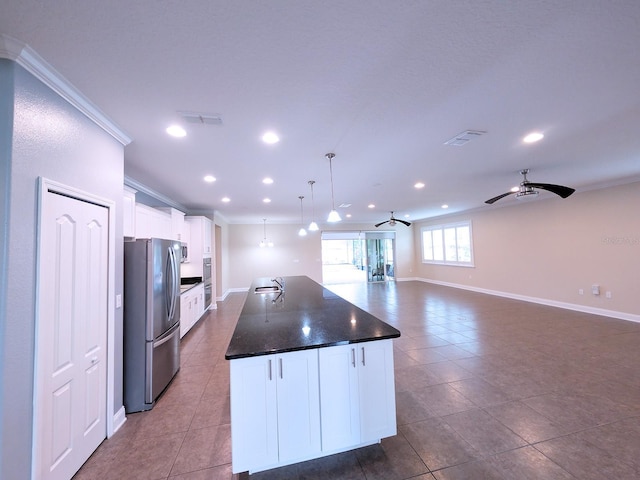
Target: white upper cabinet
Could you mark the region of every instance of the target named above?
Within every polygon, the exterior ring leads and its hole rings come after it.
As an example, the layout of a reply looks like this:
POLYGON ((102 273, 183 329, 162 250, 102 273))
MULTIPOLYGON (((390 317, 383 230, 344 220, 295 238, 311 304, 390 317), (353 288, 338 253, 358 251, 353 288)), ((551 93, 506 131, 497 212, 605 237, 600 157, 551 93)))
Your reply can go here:
POLYGON ((135 207, 135 236, 138 238, 159 238, 172 239, 172 222, 171 215, 167 213, 151 207, 138 203, 135 207))
POLYGON ((209 218, 202 216, 188 216, 186 219, 190 226, 191 244, 189 246, 193 248, 195 256, 199 257, 200 262, 202 258, 210 258, 212 251, 212 222, 209 218))
POLYGON ((123 237, 136 237, 135 222, 136 214, 135 209, 135 199, 136 191, 125 185, 123 195, 123 237))
POLYGON ((211 258, 212 246, 212 222, 209 218, 202 216, 188 216, 184 218, 186 223, 189 227, 190 232, 189 247, 189 263, 197 264, 200 273, 194 275, 202 276, 202 258, 211 258))
POLYGON ((178 241, 185 242, 183 235, 185 219, 185 213, 173 208, 160 208, 159 210, 169 214, 171 218, 171 236, 169 239, 178 241))

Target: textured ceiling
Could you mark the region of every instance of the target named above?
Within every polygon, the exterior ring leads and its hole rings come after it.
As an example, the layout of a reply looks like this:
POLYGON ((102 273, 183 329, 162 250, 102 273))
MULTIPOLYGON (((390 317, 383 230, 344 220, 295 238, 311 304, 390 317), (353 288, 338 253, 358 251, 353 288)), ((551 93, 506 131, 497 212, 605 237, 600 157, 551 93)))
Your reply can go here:
MULTIPOLYGON (((348 202, 352 222, 376 223, 388 217, 388 209, 415 220, 444 214, 441 204, 449 204, 448 213, 513 204, 513 196, 487 207, 483 201, 504 192, 520 181, 519 169, 530 168, 531 181, 563 184, 582 190, 640 179, 640 1, 625 1, 402 1, 180 1, 6 0, 0 12, 0 31, 32 47, 134 139, 125 149, 125 175, 195 211, 216 211, 232 223, 294 223, 300 221, 299 195, 305 195, 305 220, 311 220, 309 180, 315 180, 315 213, 321 223, 331 207, 327 152, 336 152, 333 164, 336 205, 348 202), (180 110, 221 115, 219 127, 183 123, 180 110), (467 128, 488 133, 462 147, 445 146, 444 142, 467 128), (182 122, 189 133, 184 139, 169 138, 164 131, 169 124, 182 122), (524 145, 520 139, 532 130, 543 131, 546 139, 534 145, 524 145), (259 138, 268 129, 279 132, 281 142, 265 146, 259 138), (212 185, 201 181, 207 173, 218 178, 212 185), (266 187, 260 181, 270 175, 276 182, 266 187), (417 180, 427 184, 421 191, 412 187, 417 180), (227 205, 220 201, 225 195, 232 199, 227 205)), ((569 201, 543 191, 536 201, 569 201)))

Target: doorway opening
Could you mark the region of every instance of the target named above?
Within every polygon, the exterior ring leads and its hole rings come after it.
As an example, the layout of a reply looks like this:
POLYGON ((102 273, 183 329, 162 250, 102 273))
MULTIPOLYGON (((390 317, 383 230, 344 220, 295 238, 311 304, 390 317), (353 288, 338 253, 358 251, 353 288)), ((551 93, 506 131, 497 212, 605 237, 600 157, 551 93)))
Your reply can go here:
POLYGON ((322 271, 323 285, 336 284, 374 282, 383 282, 395 280, 395 232, 322 232, 322 271))

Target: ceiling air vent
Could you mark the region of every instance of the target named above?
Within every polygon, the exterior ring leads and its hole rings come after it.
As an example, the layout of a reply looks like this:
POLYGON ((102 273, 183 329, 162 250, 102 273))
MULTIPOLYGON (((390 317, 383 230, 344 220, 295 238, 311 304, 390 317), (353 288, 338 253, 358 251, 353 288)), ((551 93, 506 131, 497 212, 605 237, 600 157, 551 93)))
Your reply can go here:
POLYGON ((186 112, 182 111, 177 113, 179 113, 187 123, 206 125, 222 125, 222 119, 220 115, 216 114, 211 114, 196 112, 186 112))
POLYGON ((487 133, 483 131, 471 130, 467 130, 458 134, 454 137, 444 143, 445 145, 456 146, 462 146, 464 145, 473 139, 477 138, 487 133))

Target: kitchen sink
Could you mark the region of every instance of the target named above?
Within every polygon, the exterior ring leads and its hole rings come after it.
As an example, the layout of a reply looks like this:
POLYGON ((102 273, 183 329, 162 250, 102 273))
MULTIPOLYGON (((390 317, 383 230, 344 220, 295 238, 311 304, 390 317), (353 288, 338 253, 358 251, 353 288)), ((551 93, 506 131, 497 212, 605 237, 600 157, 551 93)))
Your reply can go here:
POLYGON ((281 288, 278 286, 272 285, 270 286, 266 286, 256 287, 253 293, 260 294, 273 293, 277 293, 281 292, 281 288))

